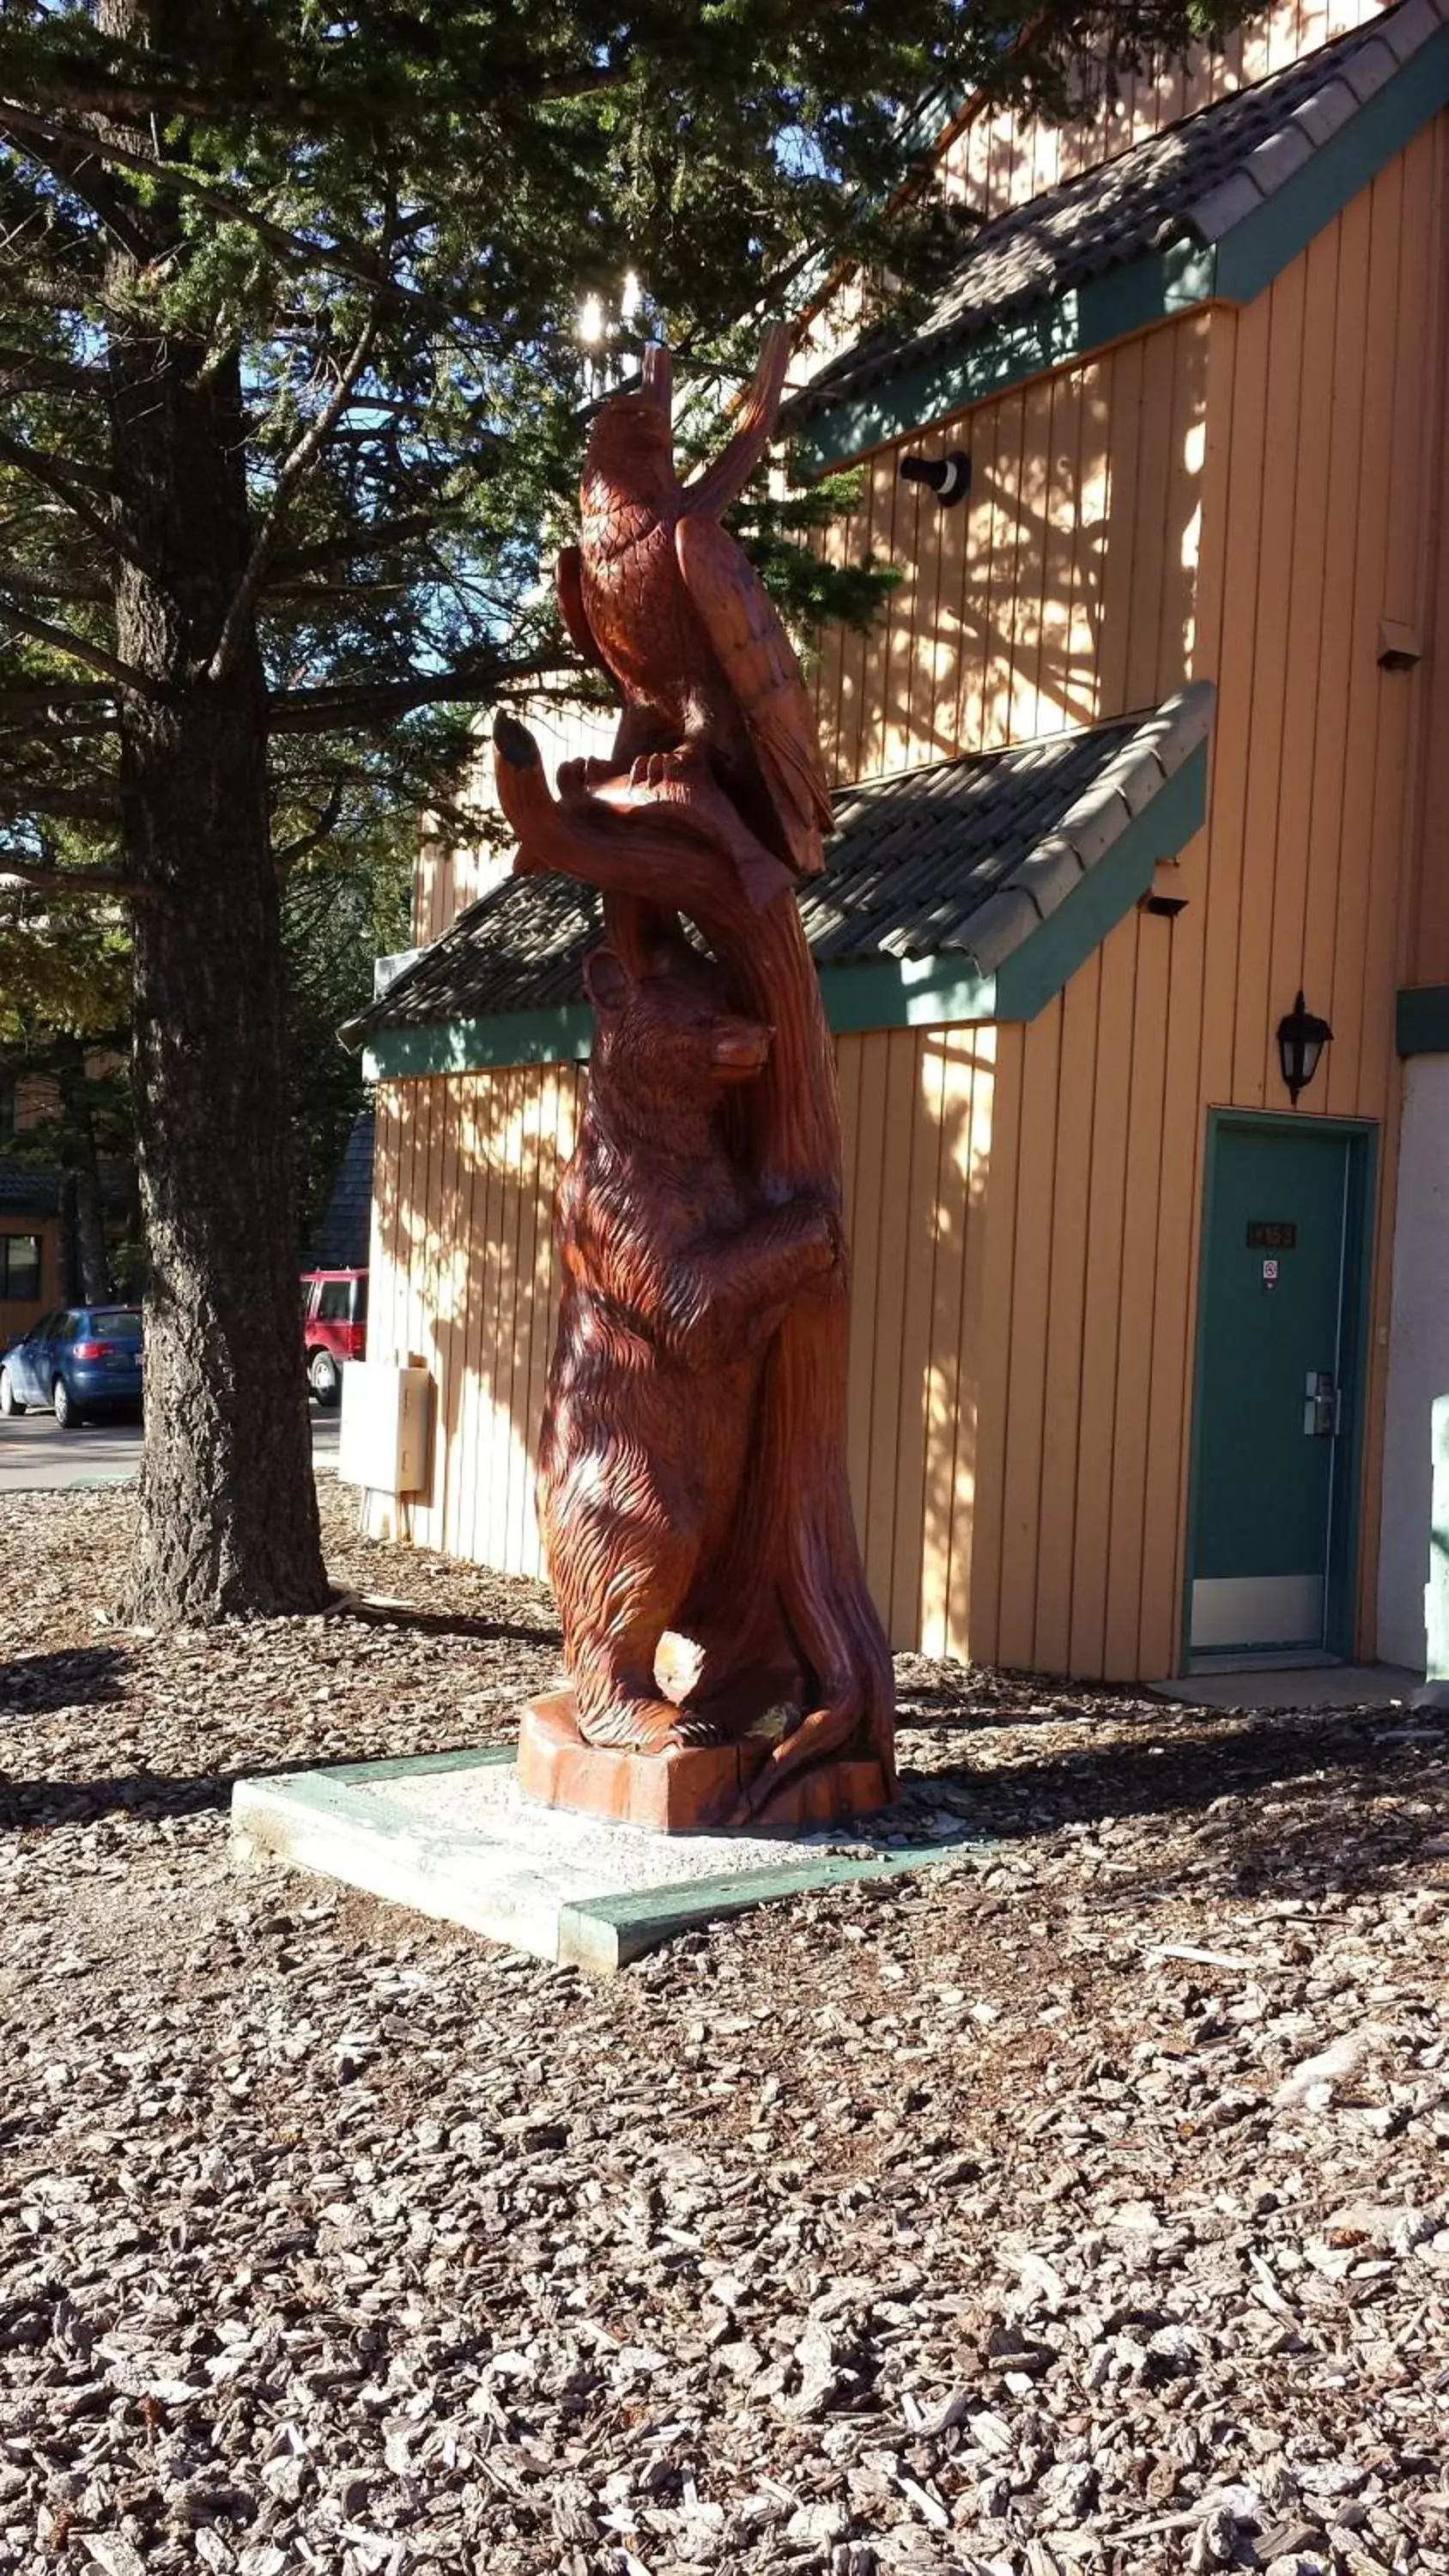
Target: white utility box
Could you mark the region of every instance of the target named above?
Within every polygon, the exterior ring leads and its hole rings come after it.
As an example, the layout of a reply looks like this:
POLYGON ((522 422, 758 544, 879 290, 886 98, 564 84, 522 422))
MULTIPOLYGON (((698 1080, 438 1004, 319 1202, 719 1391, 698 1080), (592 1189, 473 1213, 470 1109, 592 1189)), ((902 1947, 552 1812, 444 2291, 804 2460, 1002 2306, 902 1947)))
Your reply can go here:
POLYGON ((352 1361, 343 1367, 338 1472, 341 1480, 392 1496, 416 1493, 427 1485, 431 1382, 425 1367, 394 1361, 352 1361))

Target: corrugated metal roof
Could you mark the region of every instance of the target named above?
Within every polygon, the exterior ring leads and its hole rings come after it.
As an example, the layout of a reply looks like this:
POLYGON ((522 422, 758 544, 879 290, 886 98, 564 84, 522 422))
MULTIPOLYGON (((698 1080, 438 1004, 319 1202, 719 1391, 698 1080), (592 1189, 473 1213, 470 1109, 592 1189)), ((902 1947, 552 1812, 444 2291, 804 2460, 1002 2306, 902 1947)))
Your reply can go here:
MULTIPOLYGON (((859 785, 840 794, 825 874, 802 885, 798 897, 809 946, 821 967, 886 957, 907 960, 959 952, 990 973, 1068 894, 1204 738, 1210 721, 1213 689, 1197 682, 1149 714, 859 785)), ((582 996, 582 958, 602 929, 599 897, 563 876, 509 878, 474 905, 343 1032, 354 1043, 383 1032, 573 1003, 582 996)))
POLYGON ((1224 238, 1312 159, 1396 71, 1449 23, 1449 0, 1404 0, 1370 24, 1253 86, 1222 99, 1108 162, 985 224, 922 318, 905 334, 886 323, 823 367, 787 412, 785 426, 795 425, 941 351, 967 341, 1139 256, 1191 238, 1208 245, 1224 238))

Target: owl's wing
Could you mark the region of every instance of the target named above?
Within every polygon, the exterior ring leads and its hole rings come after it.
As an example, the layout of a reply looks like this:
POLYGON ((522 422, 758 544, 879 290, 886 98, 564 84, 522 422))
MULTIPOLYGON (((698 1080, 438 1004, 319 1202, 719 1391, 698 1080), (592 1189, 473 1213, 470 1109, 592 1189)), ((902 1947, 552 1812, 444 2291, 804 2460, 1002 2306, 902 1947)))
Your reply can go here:
POLYGON ((571 545, 560 550, 556 566, 556 586, 560 609, 566 629, 576 648, 586 661, 613 676, 593 632, 583 597, 581 552, 579 546, 571 545))
POLYGON ((768 594, 735 540, 712 519, 687 513, 676 525, 676 552, 686 590, 739 705, 798 874, 816 874, 822 867, 821 834, 833 820, 830 795, 810 706, 796 656, 768 594))

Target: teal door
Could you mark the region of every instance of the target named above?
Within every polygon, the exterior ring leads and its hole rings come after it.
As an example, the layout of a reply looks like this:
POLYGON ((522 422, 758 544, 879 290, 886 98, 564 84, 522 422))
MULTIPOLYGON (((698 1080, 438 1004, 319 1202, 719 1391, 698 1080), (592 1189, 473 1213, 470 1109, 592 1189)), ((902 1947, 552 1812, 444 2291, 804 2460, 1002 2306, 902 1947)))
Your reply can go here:
POLYGON ((1189 1596, 1189 1650, 1193 1656, 1281 1649, 1351 1651, 1352 1475, 1357 1416, 1359 1316, 1368 1136, 1303 1120, 1234 1120, 1220 1115, 1215 1123, 1206 1214, 1197 1394, 1196 1463, 1189 1596))

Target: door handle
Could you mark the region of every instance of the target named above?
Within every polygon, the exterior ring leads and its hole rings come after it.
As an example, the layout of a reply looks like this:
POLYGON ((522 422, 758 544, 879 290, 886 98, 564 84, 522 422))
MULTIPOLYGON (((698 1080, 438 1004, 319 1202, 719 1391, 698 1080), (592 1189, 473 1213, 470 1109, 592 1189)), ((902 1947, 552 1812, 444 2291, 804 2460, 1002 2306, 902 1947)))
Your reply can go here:
POLYGON ((1331 1439, 1339 1434, 1341 1419, 1341 1393, 1332 1371, 1309 1371, 1306 1377, 1303 1428, 1305 1436, 1331 1439))

